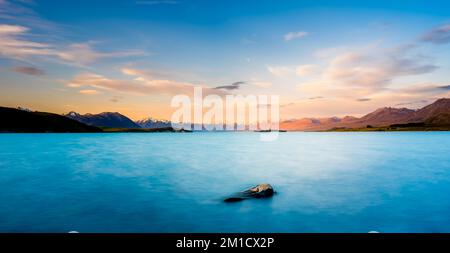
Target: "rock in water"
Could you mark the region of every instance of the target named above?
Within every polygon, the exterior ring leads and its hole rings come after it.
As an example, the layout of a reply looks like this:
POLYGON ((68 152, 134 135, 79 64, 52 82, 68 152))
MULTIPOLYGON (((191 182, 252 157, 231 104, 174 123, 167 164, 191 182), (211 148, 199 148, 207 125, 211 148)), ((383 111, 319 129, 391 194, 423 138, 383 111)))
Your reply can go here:
POLYGON ((229 197, 224 200, 226 202, 235 202, 240 201, 245 199, 256 198, 265 198, 272 197, 274 193, 273 187, 269 184, 260 184, 244 191, 237 193, 236 193, 229 197))

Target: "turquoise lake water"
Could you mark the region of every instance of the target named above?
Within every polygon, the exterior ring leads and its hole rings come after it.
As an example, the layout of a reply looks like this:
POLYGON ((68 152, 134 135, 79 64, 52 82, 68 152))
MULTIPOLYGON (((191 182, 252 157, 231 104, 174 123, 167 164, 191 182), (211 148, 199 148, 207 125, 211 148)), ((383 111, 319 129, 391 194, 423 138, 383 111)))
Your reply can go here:
POLYGON ((377 132, 373 133, 280 133, 279 140, 272 142, 260 142, 258 133, 193 133, 177 134, 171 133, 139 134, 0 134, 0 232, 66 232, 74 230, 81 232, 363 232, 374 231, 385 232, 450 232, 450 132, 377 132), (225 203, 221 200, 227 195, 265 181, 271 183, 277 192, 273 198, 249 200, 237 203, 225 203))

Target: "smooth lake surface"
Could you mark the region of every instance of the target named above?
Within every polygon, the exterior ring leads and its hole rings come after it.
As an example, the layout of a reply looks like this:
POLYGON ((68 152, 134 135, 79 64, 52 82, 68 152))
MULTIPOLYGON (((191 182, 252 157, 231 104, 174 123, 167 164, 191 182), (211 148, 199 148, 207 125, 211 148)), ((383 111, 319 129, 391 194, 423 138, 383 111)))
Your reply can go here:
POLYGON ((375 230, 381 232, 450 232, 450 132, 377 132, 373 133, 281 133, 277 141, 261 143, 259 133, 183 133, 41 134, 0 134, 0 232, 66 232, 74 230, 81 232, 364 232, 375 230), (277 192, 273 198, 249 200, 237 203, 223 203, 223 198, 229 194, 266 181, 271 183, 277 192))

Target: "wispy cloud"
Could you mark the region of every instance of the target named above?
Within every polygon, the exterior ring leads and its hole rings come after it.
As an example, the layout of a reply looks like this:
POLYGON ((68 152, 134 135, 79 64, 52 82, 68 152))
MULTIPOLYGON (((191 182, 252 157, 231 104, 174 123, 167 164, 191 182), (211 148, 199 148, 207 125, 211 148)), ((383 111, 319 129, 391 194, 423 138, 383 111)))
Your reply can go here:
POLYGON ((113 79, 105 77, 101 75, 90 73, 84 73, 76 76, 66 84, 70 87, 93 87, 101 89, 137 94, 152 95, 150 94, 170 93, 177 92, 177 88, 184 87, 184 84, 168 81, 170 80, 157 80, 149 82, 144 79, 142 81, 113 79))
POLYGON ((92 73, 83 73, 74 77, 72 80, 66 81, 66 86, 73 88, 79 88, 88 87, 125 93, 130 93, 140 95, 176 95, 180 94, 191 95, 193 94, 194 87, 202 87, 205 95, 211 94, 222 95, 228 94, 224 91, 223 91, 204 86, 195 85, 190 83, 167 80, 150 79, 144 76, 137 76, 134 80, 115 79, 92 73))
POLYGON ((438 88, 442 90, 449 91, 450 91, 450 85, 445 85, 443 86, 439 86, 438 88))
POLYGON ((263 81, 256 79, 251 79, 251 81, 247 82, 250 84, 260 88, 268 88, 272 86, 272 83, 270 82, 263 81))
POLYGON ((297 103, 294 102, 289 102, 291 103, 282 104, 281 103, 280 108, 283 108, 293 106, 297 103))
POLYGON ((317 66, 312 64, 304 64, 306 65, 292 66, 267 66, 267 70, 272 74, 278 77, 285 78, 291 77, 296 75, 302 77, 308 76, 316 73, 317 69, 317 66))
POLYGON ((296 74, 303 77, 303 76, 307 76, 312 74, 316 72, 317 66, 316 66, 312 64, 306 64, 308 65, 304 65, 298 66, 296 70, 296 74))
POLYGON ((144 77, 148 79, 149 79, 153 78, 154 74, 153 72, 149 70, 145 70, 129 68, 122 68, 121 71, 123 74, 133 76, 137 76, 144 77))
POLYGON ((428 95, 437 95, 446 94, 450 95, 450 85, 446 85, 435 83, 424 83, 422 84, 418 84, 402 88, 394 89, 390 90, 394 93, 401 94, 406 94, 415 95, 419 94, 428 95))
POLYGON ((242 84, 245 84, 245 82, 240 81, 238 82, 233 83, 230 85, 219 86, 214 89, 217 89, 231 90, 235 90, 239 89, 242 84))
POLYGON ((334 56, 328 59, 326 66, 318 78, 303 83, 299 86, 301 91, 308 93, 327 93, 331 95, 364 97, 383 90, 391 85, 394 79, 401 77, 424 74, 432 72, 438 68, 435 64, 430 63, 428 59, 414 54, 413 51, 414 47, 408 46, 387 49, 377 48, 349 49, 334 56), (350 88, 352 93, 347 93, 350 88))
MULTIPOLYGON (((432 73, 438 68, 433 57, 424 53, 423 44, 415 42, 384 49, 381 43, 370 44, 364 47, 355 48, 343 47, 336 47, 329 49, 322 49, 315 56, 323 62, 324 69, 317 71, 317 75, 307 81, 300 84, 298 88, 303 96, 324 96, 330 99, 325 103, 315 102, 316 109, 324 107, 324 110, 333 111, 334 109, 328 109, 334 100, 338 109, 346 111, 345 106, 356 111, 360 108, 373 105, 384 106, 390 103, 395 104, 423 103, 424 99, 430 101, 436 98, 450 96, 450 85, 439 83, 408 84, 404 83, 405 77, 415 76, 432 73)), ((421 41, 437 44, 450 42, 450 26, 441 26, 430 31, 421 36, 421 41)))
POLYGON ((416 101, 406 102, 395 104, 395 106, 405 106, 417 104, 424 104, 430 102, 427 100, 418 100, 416 101))
POLYGON ((429 31, 422 35, 420 39, 425 42, 428 42, 436 44, 442 44, 449 43, 450 41, 450 24, 447 24, 442 26, 435 28, 430 31, 429 31))
POLYGON ((88 89, 84 90, 80 90, 79 93, 85 95, 96 95, 100 93, 98 90, 88 89))
POLYGON ((284 40, 286 41, 290 41, 296 39, 302 38, 308 35, 308 32, 302 31, 298 31, 296 32, 290 32, 284 35, 284 40))
POLYGON ((38 42, 34 42, 25 38, 24 37, 29 30, 29 28, 22 26, 14 25, 10 25, 0 24, 0 55, 4 57, 9 58, 20 60, 25 60, 27 57, 39 55, 40 56, 48 56, 57 54, 53 50, 50 45, 44 43, 38 42))
POLYGON ((31 39, 30 28, 18 25, 12 25, 0 24, 0 56, 11 59, 23 61, 42 60, 55 60, 64 63, 73 64, 83 66, 104 58, 112 58, 136 56, 145 54, 144 52, 131 50, 129 51, 103 52, 93 49, 93 42, 81 43, 74 43, 64 46, 59 46, 48 43, 34 41, 31 39))
POLYGON ((136 56, 140 56, 145 55, 145 52, 138 50, 117 51, 111 52, 101 52, 93 48, 91 41, 86 43, 77 43, 71 44, 64 48, 58 50, 56 56, 65 61, 70 62, 76 63, 81 65, 85 65, 90 64, 104 58, 118 58, 136 56))
POLYGON ((41 76, 46 75, 46 72, 43 70, 35 67, 19 66, 15 66, 17 67, 13 67, 12 70, 18 73, 23 74, 35 76, 41 76))
POLYGON ((278 77, 285 78, 286 78, 290 76, 295 73, 294 69, 290 67, 286 66, 267 66, 267 70, 272 74, 278 77))
POLYGON ((115 103, 117 103, 124 97, 120 96, 113 96, 109 101, 115 103))
POLYGON ((35 28, 50 30, 56 31, 59 26, 42 18, 31 8, 37 4, 31 0, 21 0, 17 1, 5 0, 0 0, 0 23, 4 23, 6 21, 11 24, 11 23, 18 24, 26 24, 31 25, 35 28))

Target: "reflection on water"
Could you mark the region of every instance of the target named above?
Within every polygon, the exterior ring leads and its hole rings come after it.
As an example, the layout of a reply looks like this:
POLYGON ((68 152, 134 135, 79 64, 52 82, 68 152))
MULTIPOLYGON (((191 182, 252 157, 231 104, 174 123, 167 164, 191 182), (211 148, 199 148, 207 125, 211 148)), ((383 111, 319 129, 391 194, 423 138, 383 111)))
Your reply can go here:
POLYGON ((137 134, 0 134, 0 232, 66 232, 74 230, 81 232, 366 232, 374 230, 384 232, 450 232, 450 134, 445 132, 410 132, 406 133, 282 133, 276 142, 260 142, 258 133, 199 133, 177 134, 169 133, 137 134), (278 193, 272 199, 252 200, 229 204, 221 202, 224 196, 257 184, 266 182, 272 184, 278 193))

